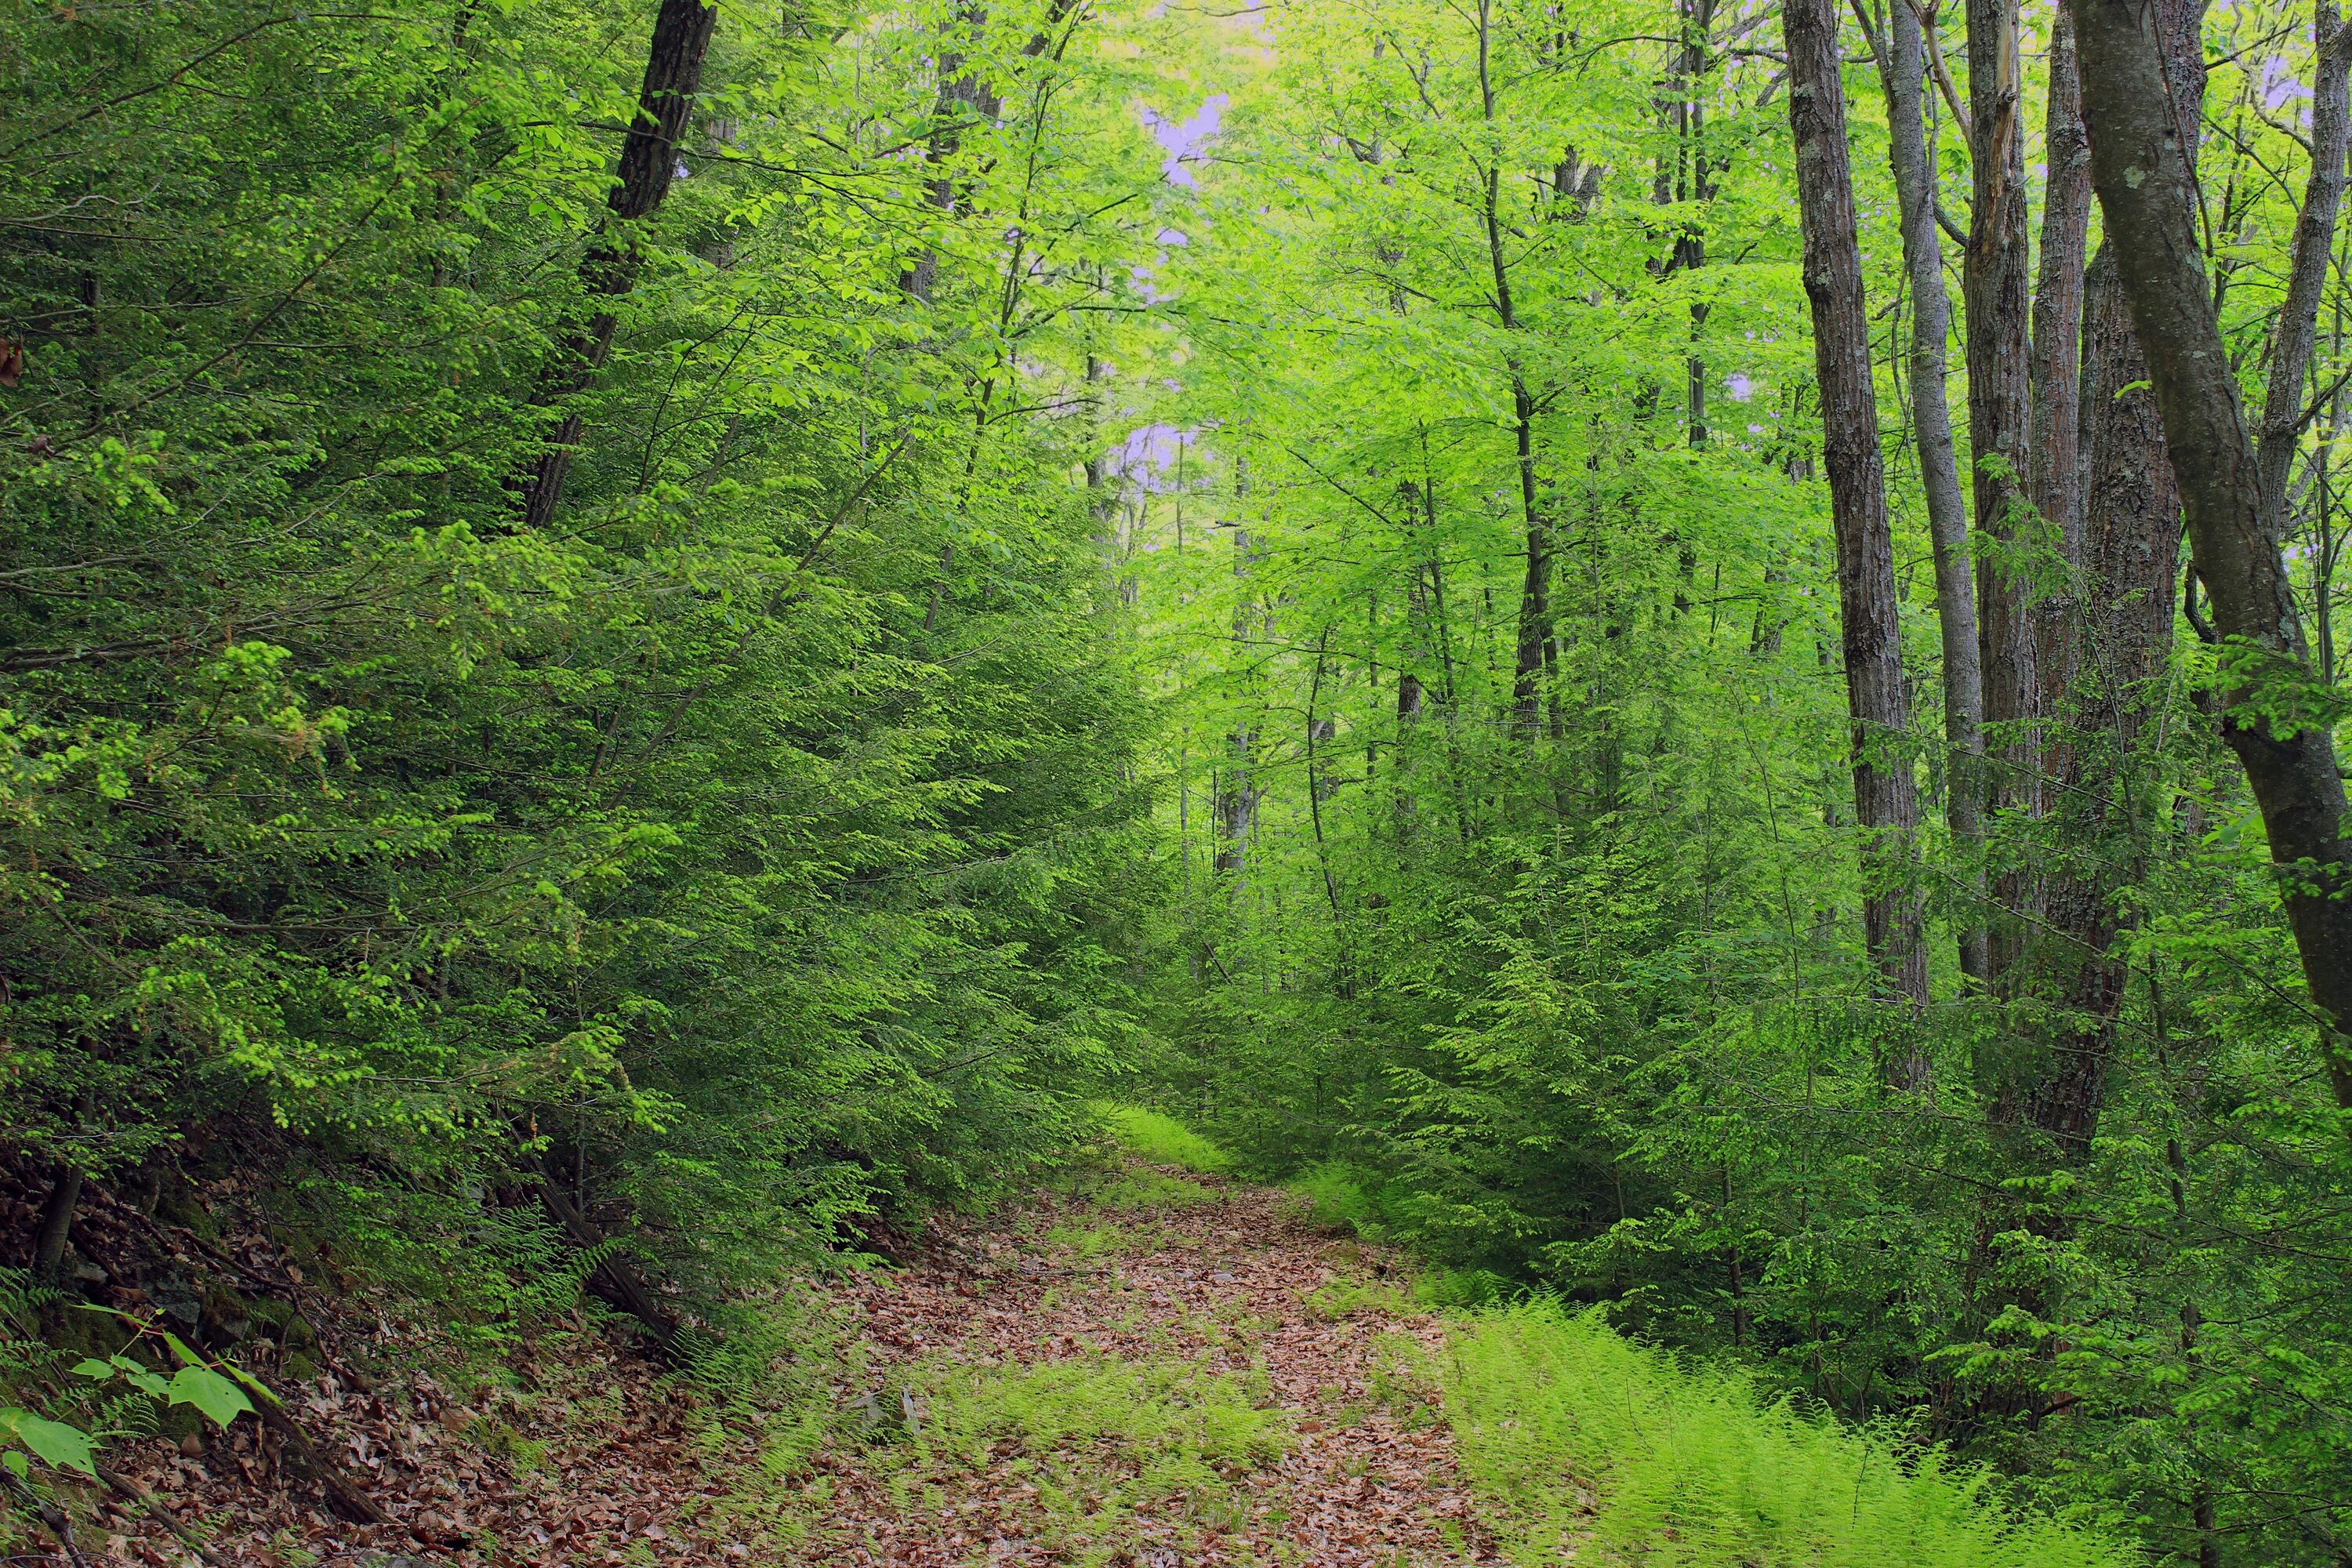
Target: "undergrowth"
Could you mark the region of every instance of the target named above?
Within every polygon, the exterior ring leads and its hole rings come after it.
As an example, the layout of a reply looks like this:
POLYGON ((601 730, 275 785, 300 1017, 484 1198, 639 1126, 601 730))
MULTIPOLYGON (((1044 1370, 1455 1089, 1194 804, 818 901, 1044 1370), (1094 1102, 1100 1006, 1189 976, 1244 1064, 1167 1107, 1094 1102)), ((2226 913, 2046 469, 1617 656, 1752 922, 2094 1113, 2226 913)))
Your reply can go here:
POLYGON ((1947 1468, 1938 1455, 1769 1400, 1744 1372, 1694 1364, 1624 1340, 1593 1310, 1580 1313, 1541 1299, 1465 1316, 1446 1353, 1432 1358, 1466 1468, 1501 1514, 1515 1562, 1556 1563, 1564 1550, 1645 1567, 1806 1564, 1806 1568, 2126 1568, 2135 1555, 2099 1534, 2009 1506, 1988 1471, 1947 1468))
POLYGON ((1142 1538, 1145 1521, 1176 1525, 1189 1533, 1234 1528, 1248 1512, 1250 1474, 1284 1458, 1292 1437, 1263 1374, 1220 1372, 1173 1356, 1129 1360, 1089 1356, 1001 1370, 938 1363, 909 1381, 928 1386, 898 1487, 909 1496, 960 1476, 1013 1477, 1037 1516, 1023 1522, 1037 1544, 1061 1560, 1086 1565, 1113 1563, 1142 1538))
POLYGON ((1222 1148, 1170 1116, 1140 1107, 1107 1101, 1097 1103, 1093 1109, 1119 1149, 1132 1157, 1154 1164, 1168 1165, 1203 1174, 1228 1173, 1234 1167, 1232 1157, 1222 1148))

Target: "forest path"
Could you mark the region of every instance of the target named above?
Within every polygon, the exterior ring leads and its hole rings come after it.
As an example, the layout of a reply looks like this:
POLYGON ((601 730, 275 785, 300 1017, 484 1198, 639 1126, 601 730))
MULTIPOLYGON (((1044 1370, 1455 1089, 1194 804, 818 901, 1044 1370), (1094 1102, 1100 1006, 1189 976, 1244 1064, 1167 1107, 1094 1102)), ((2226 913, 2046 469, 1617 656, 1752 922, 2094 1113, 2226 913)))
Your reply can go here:
POLYGON ((1412 1565, 1500 1562, 1492 1537, 1480 1524, 1433 1384, 1412 1368, 1443 1340, 1439 1321, 1416 1310, 1383 1255, 1312 1226, 1285 1194, 1138 1163, 1118 1168, 988 1221, 942 1225, 909 1267, 864 1278, 852 1303, 864 1354, 863 1384, 842 1391, 871 1427, 867 1445, 832 1449, 808 1488, 797 1562, 929 1568, 952 1564, 1069 1563, 1123 1568, 1204 1568, 1220 1564, 1412 1565))

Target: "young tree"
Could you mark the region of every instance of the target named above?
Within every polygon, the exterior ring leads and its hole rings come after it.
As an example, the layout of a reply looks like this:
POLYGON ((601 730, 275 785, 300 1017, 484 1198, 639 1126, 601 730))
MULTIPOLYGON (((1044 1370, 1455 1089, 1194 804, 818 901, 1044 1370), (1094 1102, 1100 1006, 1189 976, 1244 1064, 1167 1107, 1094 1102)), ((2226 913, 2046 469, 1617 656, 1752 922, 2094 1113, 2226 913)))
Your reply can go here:
MULTIPOLYGON (((1935 184, 1925 130, 1924 78, 1928 68, 1922 27, 1908 0, 1894 0, 1886 27, 1873 30, 1871 39, 1887 103, 1891 162, 1899 208, 1906 271, 1912 296, 1910 354, 1911 411, 1935 568, 1947 750, 1946 815, 1955 845, 1971 866, 1981 850, 1983 793, 1983 695, 1967 505, 1958 480, 1947 389, 1950 315, 1937 222, 1935 184)), ((1961 973, 1979 986, 1990 978, 1988 935, 1978 910, 1963 916, 1958 942, 1961 973)), ((1980 900, 1982 884, 1970 868, 1971 891, 1980 900)))

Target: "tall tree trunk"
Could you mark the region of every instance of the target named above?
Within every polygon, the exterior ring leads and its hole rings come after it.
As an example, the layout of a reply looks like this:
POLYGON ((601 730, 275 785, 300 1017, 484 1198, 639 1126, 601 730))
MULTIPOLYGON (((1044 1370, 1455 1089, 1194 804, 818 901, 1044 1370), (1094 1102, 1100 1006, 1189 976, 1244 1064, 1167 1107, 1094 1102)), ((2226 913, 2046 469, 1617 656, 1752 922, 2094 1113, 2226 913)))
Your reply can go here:
MULTIPOLYGON (((1864 836, 1865 941, 1888 992, 1919 1008, 1927 1002, 1927 971, 1919 900, 1909 876, 1916 848, 1916 801, 1906 742, 1909 715, 1900 661, 1898 610, 1848 148, 1834 0, 1787 0, 1783 9, 1803 243, 1803 278, 1811 307, 1836 537, 1857 818, 1864 836)), ((1885 1064, 1889 1084, 1912 1090, 1927 1088, 1927 1061, 1908 1051, 1885 1064)))
MULTIPOLYGON (((656 16, 636 113, 625 140, 608 204, 609 221, 591 245, 580 268, 583 285, 596 305, 585 325, 567 336, 553 365, 542 376, 532 402, 551 406, 591 389, 606 359, 617 324, 617 301, 631 290, 641 268, 637 235, 613 226, 632 225, 654 214, 667 195, 677 163, 677 148, 697 94, 719 11, 702 0, 663 0, 656 16)), ((522 527, 541 530, 553 520, 582 432, 583 417, 576 409, 562 414, 541 451, 511 485, 522 527)))
MULTIPOLYGON (((2315 679, 2276 527, 2284 498, 2266 491, 2200 254, 2194 189, 2179 104, 2168 89, 2157 14, 2135 0, 2073 0, 2095 187, 2174 461, 2197 574, 2209 594, 2218 632, 2232 646, 2224 665, 2221 733, 2242 764, 2263 814, 2287 914, 2312 996, 2324 1020, 2322 1053, 2338 1104, 2352 1107, 2352 848, 2341 833, 2347 801, 2327 719, 2303 701, 2315 679)), ((2319 184, 2340 188, 2343 115, 2331 111, 2333 146, 2315 149, 2319 184)), ((2290 280, 2305 267, 2312 231, 2299 225, 2290 280)), ((2321 44, 2324 58, 2344 48, 2344 30, 2333 27, 2321 44)), ((2266 433, 2296 417, 2283 407, 2263 418, 2266 433)), ((2278 349, 2293 350, 2296 332, 2283 321, 2278 349)), ((2295 366, 2287 404, 2293 408, 2305 366, 2295 366)))
MULTIPOLYGON (((1260 792, 1255 783, 1254 732, 1246 716, 1237 721, 1228 736, 1228 760, 1213 801, 1219 836, 1213 866, 1227 882, 1228 895, 1237 902, 1246 879, 1249 847, 1256 827, 1255 816, 1260 792)), ((1244 526, 1234 525, 1236 602, 1233 621, 1233 641, 1237 653, 1246 649, 1258 622, 1245 585, 1254 558, 1251 536, 1244 526)))
POLYGON ((2320 58, 2315 73, 2311 133, 2312 164, 2293 243, 2288 284, 2273 342, 2269 379, 2256 452, 2268 536, 2284 541, 2288 530, 2290 469, 2304 426, 2301 415, 2305 381, 2315 346, 2316 319, 2346 185, 2348 62, 2352 62, 2352 35, 2346 32, 2335 0, 2316 0, 2314 39, 2320 58))
MULTIPOLYGON (((2049 53, 2045 141, 2046 182, 2039 269, 2032 310, 2029 491, 2033 507, 2067 567, 2078 570, 2083 561, 2082 353, 2087 232, 2091 198, 2087 143, 2081 122, 2080 82, 2070 22, 2062 9, 2055 21, 2049 53)), ((2034 608, 2036 711, 2048 711, 2068 689, 2076 606, 2071 592, 2045 593, 2034 608)))
MULTIPOLYGON (((1677 0, 1681 40, 1670 67, 1664 107, 1674 136, 1671 170, 1662 159, 1653 195, 1659 204, 1711 201, 1716 192, 1705 136, 1705 101, 1696 85, 1706 69, 1717 0, 1677 0)), ((1686 440, 1693 448, 1703 448, 1707 443, 1706 365, 1699 345, 1710 307, 1706 300, 1694 300, 1689 307, 1691 351, 1686 359, 1686 440)), ((1673 250, 1663 269, 1668 272, 1694 272, 1706 264, 1706 237, 1703 219, 1677 222, 1673 250)), ((1696 564, 1687 543, 1683 547, 1686 574, 1696 564)))
MULTIPOLYGON (((2021 557, 2032 536, 2026 521, 2030 468, 2029 214, 2023 156, 2022 81, 2017 0, 1968 0, 1968 55, 1973 207, 1963 272, 1975 523, 1987 546, 1979 555, 1979 610, 1984 719, 1997 743, 1990 799, 1999 809, 2032 814, 2039 808, 2039 753, 2030 733, 2036 693, 2030 574, 2021 557)), ((1998 874, 1994 890, 2010 916, 1996 922, 1990 955, 1995 981, 2015 961, 2032 900, 2031 879, 2013 866, 1998 874)))
MULTIPOLYGON (((2037 605, 2041 694, 2051 792, 2045 809, 2060 821, 2041 896, 2044 953, 2032 966, 2041 992, 2057 1003, 2053 1036, 1995 1092, 1994 1122, 2033 1131, 2055 1158, 2074 1163, 2087 1155, 2097 1123, 2127 971, 2115 946, 2128 920, 2116 895, 2145 874, 2153 814, 2145 734, 2170 656, 2180 527, 2179 493, 2111 246, 2078 278, 2091 190, 2071 16, 2062 12, 2053 39, 2050 114, 2050 183, 2035 351, 2036 374, 2053 374, 2060 353, 2042 335, 2069 307, 2081 319, 2078 392, 2061 401, 2035 385, 2036 425, 2062 452, 2035 448, 2036 507, 2055 529, 2076 590, 2037 605), (2068 406, 2081 415, 2077 430, 2066 430, 2068 406), (2067 471, 2081 457, 2080 483, 2067 471)), ((2178 112, 2193 133, 2187 151, 2191 169, 2204 70, 2200 37, 2202 0, 2154 0, 2178 112)))
POLYGON ((2153 814, 2146 731, 2161 698, 2175 616, 2180 506, 2159 414, 2147 387, 2147 367, 2131 324, 2111 247, 2104 247, 2089 273, 2081 384, 2088 465, 2082 505, 2081 605, 2064 663, 2071 673, 2063 705, 2053 705, 2054 869, 2042 889, 2048 961, 2036 963, 2057 1006, 2048 1048, 2032 1054, 2029 1071, 2001 1085, 1992 1110, 1996 1124, 2032 1131, 2062 1162, 2081 1161, 2095 1131, 2126 983, 2126 963, 2116 945, 2128 917, 2116 895, 2144 876, 2153 814))
MULTIPOLYGON (((1947 392, 1950 318, 1935 213, 1934 176, 1927 144, 1923 105, 1926 55, 1920 23, 1907 0, 1893 0, 1886 37, 1872 39, 1888 105, 1891 159, 1899 204, 1906 273, 1914 300, 1910 353, 1913 425, 1926 499, 1937 585, 1948 762, 1947 821, 1956 846, 1972 866, 1980 849, 1983 790, 1982 686, 1966 502, 1959 483, 1947 392)), ((1980 985, 1989 978, 1988 936, 1978 912, 1971 910, 1958 938, 1960 969, 1969 981, 1980 985)))
MULTIPOLYGON (((1507 365, 1513 398, 1513 423, 1518 485, 1526 542, 1526 562, 1517 633, 1511 709, 1513 726, 1532 743, 1539 727, 1538 692, 1550 629, 1551 548, 1549 524, 1541 503, 1535 465, 1533 425, 1536 405, 1518 351, 1507 350, 1507 365)), ((1501 221, 1499 163, 1474 163, 1482 190, 1482 215, 1493 293, 1492 305, 1502 331, 1515 336, 1520 328, 1512 296, 1501 221)), ((1491 127, 1496 121, 1496 106, 1491 69, 1492 0, 1480 0, 1476 20, 1477 64, 1483 121, 1491 127)))
MULTIPOLYGON (((928 204, 943 214, 954 214, 964 203, 950 163, 961 148, 962 132, 967 121, 993 121, 1002 110, 1002 100, 985 77, 966 70, 961 39, 950 34, 937 59, 938 89, 933 116, 934 127, 925 145, 925 162, 934 172, 925 187, 928 204)), ((932 301, 938 273, 938 252, 927 247, 900 276, 901 289, 926 304, 932 301)), ((976 46, 986 22, 986 8, 977 5, 961 5, 951 24, 976 46)))

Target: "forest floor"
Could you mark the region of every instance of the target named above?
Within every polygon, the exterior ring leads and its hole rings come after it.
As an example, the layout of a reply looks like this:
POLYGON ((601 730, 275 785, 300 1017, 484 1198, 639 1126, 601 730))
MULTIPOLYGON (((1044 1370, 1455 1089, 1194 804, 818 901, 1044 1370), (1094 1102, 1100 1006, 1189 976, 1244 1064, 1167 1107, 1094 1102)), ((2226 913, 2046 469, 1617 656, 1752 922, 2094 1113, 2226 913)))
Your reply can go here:
MULTIPOLYGON (((799 1360, 791 1401, 732 1402, 625 1353, 585 1322, 514 1350, 491 1379, 435 1360, 429 1326, 407 1330, 382 1300, 309 1294, 324 1369, 308 1383, 281 1384, 289 1407, 396 1523, 359 1527, 335 1517, 279 1443, 244 1422, 223 1436, 124 1439, 110 1454, 129 1489, 68 1497, 83 1563, 383 1568, 527 1564, 1094 1564, 1101 1568, 1471 1563, 1502 1560, 1463 1476, 1427 1366, 1444 1339, 1439 1320, 1414 1308, 1393 1258, 1312 1224, 1291 1194, 1128 1161, 1106 1164, 983 1219, 942 1218, 896 1262, 824 1281, 835 1341, 829 1361, 799 1360)), ((245 1268, 292 1271, 248 1242, 245 1268)), ((0 1531, 36 1549, 21 1514, 0 1531)))
POLYGON ((830 1453, 810 1484, 812 1525, 800 1561, 910 1568, 985 1563, 1413 1565, 1499 1561, 1458 1467, 1434 1386, 1413 1369, 1442 1342, 1437 1320, 1415 1312, 1387 1257, 1309 1226, 1291 1195, 1149 1166, 1132 1166, 982 1226, 943 1231, 915 1268, 866 1279, 856 1302, 877 1410, 898 1440, 830 1453))

